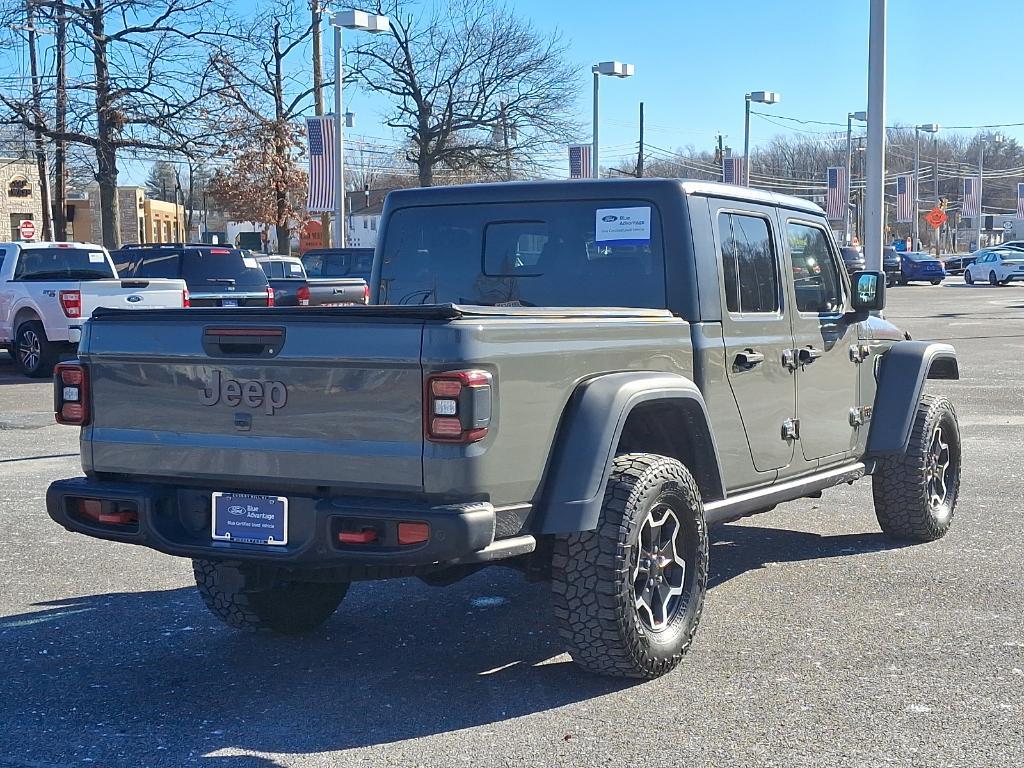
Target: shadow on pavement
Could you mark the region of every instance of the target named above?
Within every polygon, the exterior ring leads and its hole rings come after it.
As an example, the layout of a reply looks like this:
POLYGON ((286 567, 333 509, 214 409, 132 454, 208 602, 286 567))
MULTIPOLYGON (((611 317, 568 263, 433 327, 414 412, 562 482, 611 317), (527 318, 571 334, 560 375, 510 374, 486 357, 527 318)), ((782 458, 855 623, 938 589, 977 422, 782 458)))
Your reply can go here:
MULTIPOLYGON (((225 628, 209 617, 192 588, 94 595, 38 605, 36 611, 0 619, 0 653, 5 665, 4 696, 0 697, 0 756, 27 760, 92 760, 96 765, 125 764, 117 756, 146 755, 145 765, 220 764, 227 766, 273 766, 273 759, 237 757, 237 750, 303 754, 385 744, 507 720, 622 691, 638 683, 588 676, 568 661, 551 619, 548 584, 529 584, 515 572, 494 567, 447 589, 430 588, 415 580, 356 584, 339 611, 322 631, 302 638, 242 634, 225 628)), ((891 548, 896 545, 879 534, 826 537, 795 531, 732 525, 713 530, 712 586, 771 563, 839 557, 891 548)))

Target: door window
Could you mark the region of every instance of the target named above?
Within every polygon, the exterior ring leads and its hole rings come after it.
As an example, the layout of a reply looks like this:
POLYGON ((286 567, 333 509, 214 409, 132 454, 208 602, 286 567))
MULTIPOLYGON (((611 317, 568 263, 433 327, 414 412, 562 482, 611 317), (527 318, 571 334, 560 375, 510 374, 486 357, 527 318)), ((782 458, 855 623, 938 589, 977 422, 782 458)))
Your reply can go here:
POLYGON ((727 308, 730 313, 776 313, 780 308, 780 296, 778 267, 767 220, 761 217, 731 213, 719 213, 718 221, 723 277, 727 308))
POLYGON ((786 227, 791 255, 797 307, 800 312, 817 314, 842 312, 845 306, 841 279, 836 260, 830 248, 828 237, 820 227, 792 222, 786 227))

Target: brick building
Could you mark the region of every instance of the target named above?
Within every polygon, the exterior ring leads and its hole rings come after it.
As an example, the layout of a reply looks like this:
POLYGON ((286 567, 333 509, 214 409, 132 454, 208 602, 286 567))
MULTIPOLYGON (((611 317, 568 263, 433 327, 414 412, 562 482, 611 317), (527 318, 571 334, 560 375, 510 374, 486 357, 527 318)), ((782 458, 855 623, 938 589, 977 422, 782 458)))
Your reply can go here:
POLYGON ((0 158, 0 215, 0 240, 19 239, 19 227, 22 220, 29 219, 34 221, 41 229, 42 209, 38 185, 38 172, 34 162, 10 158, 0 158))

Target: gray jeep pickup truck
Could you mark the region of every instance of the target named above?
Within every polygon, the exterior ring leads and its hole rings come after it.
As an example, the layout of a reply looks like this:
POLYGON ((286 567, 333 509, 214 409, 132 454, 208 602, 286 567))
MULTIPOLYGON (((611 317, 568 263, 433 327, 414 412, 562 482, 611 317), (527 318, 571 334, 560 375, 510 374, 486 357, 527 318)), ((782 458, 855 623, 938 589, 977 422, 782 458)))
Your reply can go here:
POLYGON ((847 273, 822 210, 804 200, 714 183, 668 180, 604 180, 484 185, 397 191, 387 201, 370 284, 376 306, 327 309, 235 309, 100 313, 85 326, 77 360, 55 370, 57 421, 80 425, 84 476, 52 483, 47 512, 68 530, 193 559, 197 588, 208 608, 231 627, 294 633, 311 630, 330 618, 353 581, 408 576, 443 585, 492 563, 514 566, 553 585, 555 619, 575 661, 595 673, 650 678, 672 669, 687 651, 701 616, 708 572, 708 525, 742 518, 871 474, 877 521, 892 536, 922 541, 940 538, 951 525, 959 487, 961 453, 957 418, 948 400, 925 392, 926 380, 958 378, 956 354, 949 345, 913 341, 880 316, 886 285, 881 272, 847 273))

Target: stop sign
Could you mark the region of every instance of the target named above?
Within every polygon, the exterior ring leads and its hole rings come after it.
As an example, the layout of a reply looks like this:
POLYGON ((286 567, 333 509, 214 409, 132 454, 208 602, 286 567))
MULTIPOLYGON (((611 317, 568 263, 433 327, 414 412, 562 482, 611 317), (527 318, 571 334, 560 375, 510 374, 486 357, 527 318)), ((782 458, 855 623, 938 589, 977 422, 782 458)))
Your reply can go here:
POLYGON ((19 227, 21 238, 25 240, 31 240, 35 238, 36 234, 36 226, 32 220, 21 220, 19 227))

